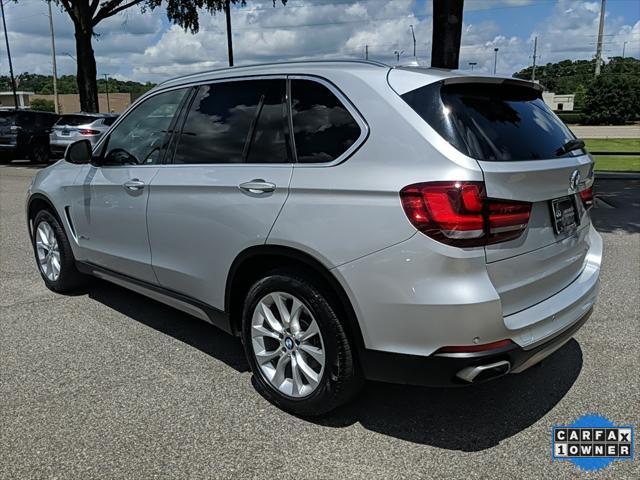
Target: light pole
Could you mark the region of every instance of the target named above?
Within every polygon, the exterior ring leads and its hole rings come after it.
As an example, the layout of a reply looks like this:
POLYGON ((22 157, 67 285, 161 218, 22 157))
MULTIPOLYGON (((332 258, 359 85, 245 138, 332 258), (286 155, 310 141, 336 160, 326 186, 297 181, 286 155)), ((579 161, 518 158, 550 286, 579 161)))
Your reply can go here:
POLYGON ((628 41, 624 41, 623 44, 622 55, 623 60, 625 57, 626 43, 627 45, 628 41))
POLYGON ((410 25, 411 33, 412 31, 413 43, 413 54, 414 60, 416 57, 416 39, 415 35, 414 26, 412 25, 410 25))
POLYGON ((499 48, 495 47, 497 48, 494 48, 494 69, 493 74, 496 75, 497 71, 497 60, 499 48))
POLYGON ((5 18, 4 7, 4 3, 0 0, 0 9, 2 14, 2 18, 4 30, 6 44, 8 60, 10 72, 12 89, 14 101, 14 107, 17 111, 18 107, 18 102, 16 90, 16 86, 12 63, 11 55, 10 51, 8 35, 5 18))
POLYGON ((395 49, 394 54, 396 56, 396 60, 398 64, 399 62, 400 57, 404 52, 404 50, 399 51, 395 49))
POLYGON ((51 38, 52 61, 53 85, 55 104, 55 113, 59 113, 59 99, 57 85, 57 72, 56 55, 55 42, 54 29, 52 17, 51 0, 48 0, 48 13, 51 38))
POLYGON ((103 75, 105 78, 106 86, 105 84, 106 91, 107 109, 107 113, 110 113, 111 111, 110 107, 109 88, 109 84, 108 73, 104 73, 103 75))
POLYGON ((230 0, 226 0, 223 8, 225 13, 226 21, 227 36, 228 50, 228 60, 229 66, 234 66, 233 54, 231 22, 231 7, 230 0))
POLYGON ((477 65, 477 62, 468 62, 469 66, 471 67, 471 71, 473 71, 475 66, 477 65))

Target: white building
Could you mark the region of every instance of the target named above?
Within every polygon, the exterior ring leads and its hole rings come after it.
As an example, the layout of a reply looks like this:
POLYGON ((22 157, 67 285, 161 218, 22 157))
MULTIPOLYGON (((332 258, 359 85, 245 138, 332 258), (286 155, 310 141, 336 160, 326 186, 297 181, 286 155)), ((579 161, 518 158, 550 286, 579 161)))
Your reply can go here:
POLYGON ((543 92, 542 96, 544 101, 552 110, 557 111, 574 111, 574 106, 575 94, 556 94, 553 92, 543 92))
MULTIPOLYGON (((0 94, 0 108, 14 108, 15 104, 13 95, 13 91, 2 91, 0 94)), ((33 92, 23 91, 17 91, 16 94, 19 108, 25 108, 30 106, 29 96, 34 94, 33 92)))

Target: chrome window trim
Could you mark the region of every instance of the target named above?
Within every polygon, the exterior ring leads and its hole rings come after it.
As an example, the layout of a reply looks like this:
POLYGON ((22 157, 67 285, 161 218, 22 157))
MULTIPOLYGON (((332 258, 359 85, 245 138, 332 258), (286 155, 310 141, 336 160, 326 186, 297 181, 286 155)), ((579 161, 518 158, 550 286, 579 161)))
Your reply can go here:
MULTIPOLYGON (((156 90, 151 90, 140 97, 125 110, 108 130, 101 135, 93 150, 94 154, 99 151, 106 138, 110 135, 112 129, 116 128, 132 111, 145 101, 157 95, 179 89, 187 89, 216 83, 240 81, 277 79, 290 80, 308 80, 317 82, 329 89, 343 105, 354 119, 360 128, 360 136, 349 148, 333 161, 324 163, 300 163, 296 161, 288 163, 213 163, 187 164, 161 163, 148 166, 169 167, 173 166, 178 167, 201 167, 207 165, 236 167, 241 166, 253 167, 258 166, 288 167, 303 168, 331 167, 344 162, 363 145, 369 135, 370 131, 368 124, 362 115, 347 97, 331 82, 324 77, 308 74, 257 74, 259 75, 233 76, 221 78, 194 81, 156 90)), ((131 168, 145 166, 147 165, 132 165, 131 168)), ((291 120, 293 115, 289 114, 291 120)))

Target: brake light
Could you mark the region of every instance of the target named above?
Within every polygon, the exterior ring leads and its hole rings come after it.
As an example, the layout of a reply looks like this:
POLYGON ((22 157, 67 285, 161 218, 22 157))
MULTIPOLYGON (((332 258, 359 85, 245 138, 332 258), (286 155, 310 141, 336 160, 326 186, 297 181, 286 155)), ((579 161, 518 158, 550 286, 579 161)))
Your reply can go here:
POLYGON ((506 339, 486 344, 457 346, 448 346, 440 348, 436 353, 462 353, 477 352, 497 349, 507 347, 513 344, 512 340, 506 339))
POLYGON ((80 129, 79 131, 80 135, 90 136, 91 135, 96 135, 100 133, 99 131, 91 129, 80 129))
POLYGON ((588 209, 592 207, 594 202, 594 191, 593 187, 590 187, 590 188, 583 190, 579 192, 580 197, 586 209, 588 209))
POLYGON ((424 234, 446 244, 463 247, 479 246, 507 241, 519 237, 526 228, 530 217, 531 203, 487 198, 484 182, 432 182, 409 185, 401 190, 400 195, 404 210, 411 223, 424 234))

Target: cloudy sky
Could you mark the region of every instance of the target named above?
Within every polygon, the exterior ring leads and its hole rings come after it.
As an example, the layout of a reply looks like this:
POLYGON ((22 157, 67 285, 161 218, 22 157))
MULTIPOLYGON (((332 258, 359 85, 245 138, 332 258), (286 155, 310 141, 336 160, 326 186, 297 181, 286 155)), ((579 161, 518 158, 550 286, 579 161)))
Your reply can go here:
MULTIPOLYGON (((431 45, 431 2, 427 0, 290 0, 284 8, 280 3, 274 9, 270 0, 247 0, 247 6, 232 9, 235 59, 238 64, 310 58, 363 58, 365 45, 369 45, 369 58, 394 63, 394 51, 404 51, 401 60, 409 61, 413 53, 410 25, 414 26, 417 42, 417 56, 420 63, 429 64, 431 45)), ((534 37, 538 37, 539 64, 565 59, 588 59, 594 56, 600 2, 575 0, 465 0, 460 68, 469 69, 469 62, 477 62, 476 70, 492 73, 495 47, 499 48, 497 72, 508 75, 530 64, 534 37)), ((107 73, 116 78, 158 82, 172 76, 226 65, 226 39, 224 16, 202 13, 200 33, 193 35, 168 22, 162 9, 144 13, 134 7, 99 24, 94 44, 99 74, 107 73)), ((47 7, 45 0, 20 0, 17 4, 3 0, 15 72, 51 73, 51 58, 47 7)), ((604 56, 620 56, 626 41, 626 55, 640 58, 640 0, 608 0, 607 5, 604 56)), ((59 74, 75 73, 73 26, 67 15, 57 7, 53 7, 59 74)), ((5 46, 0 42, 0 74, 8 74, 5 46)))

